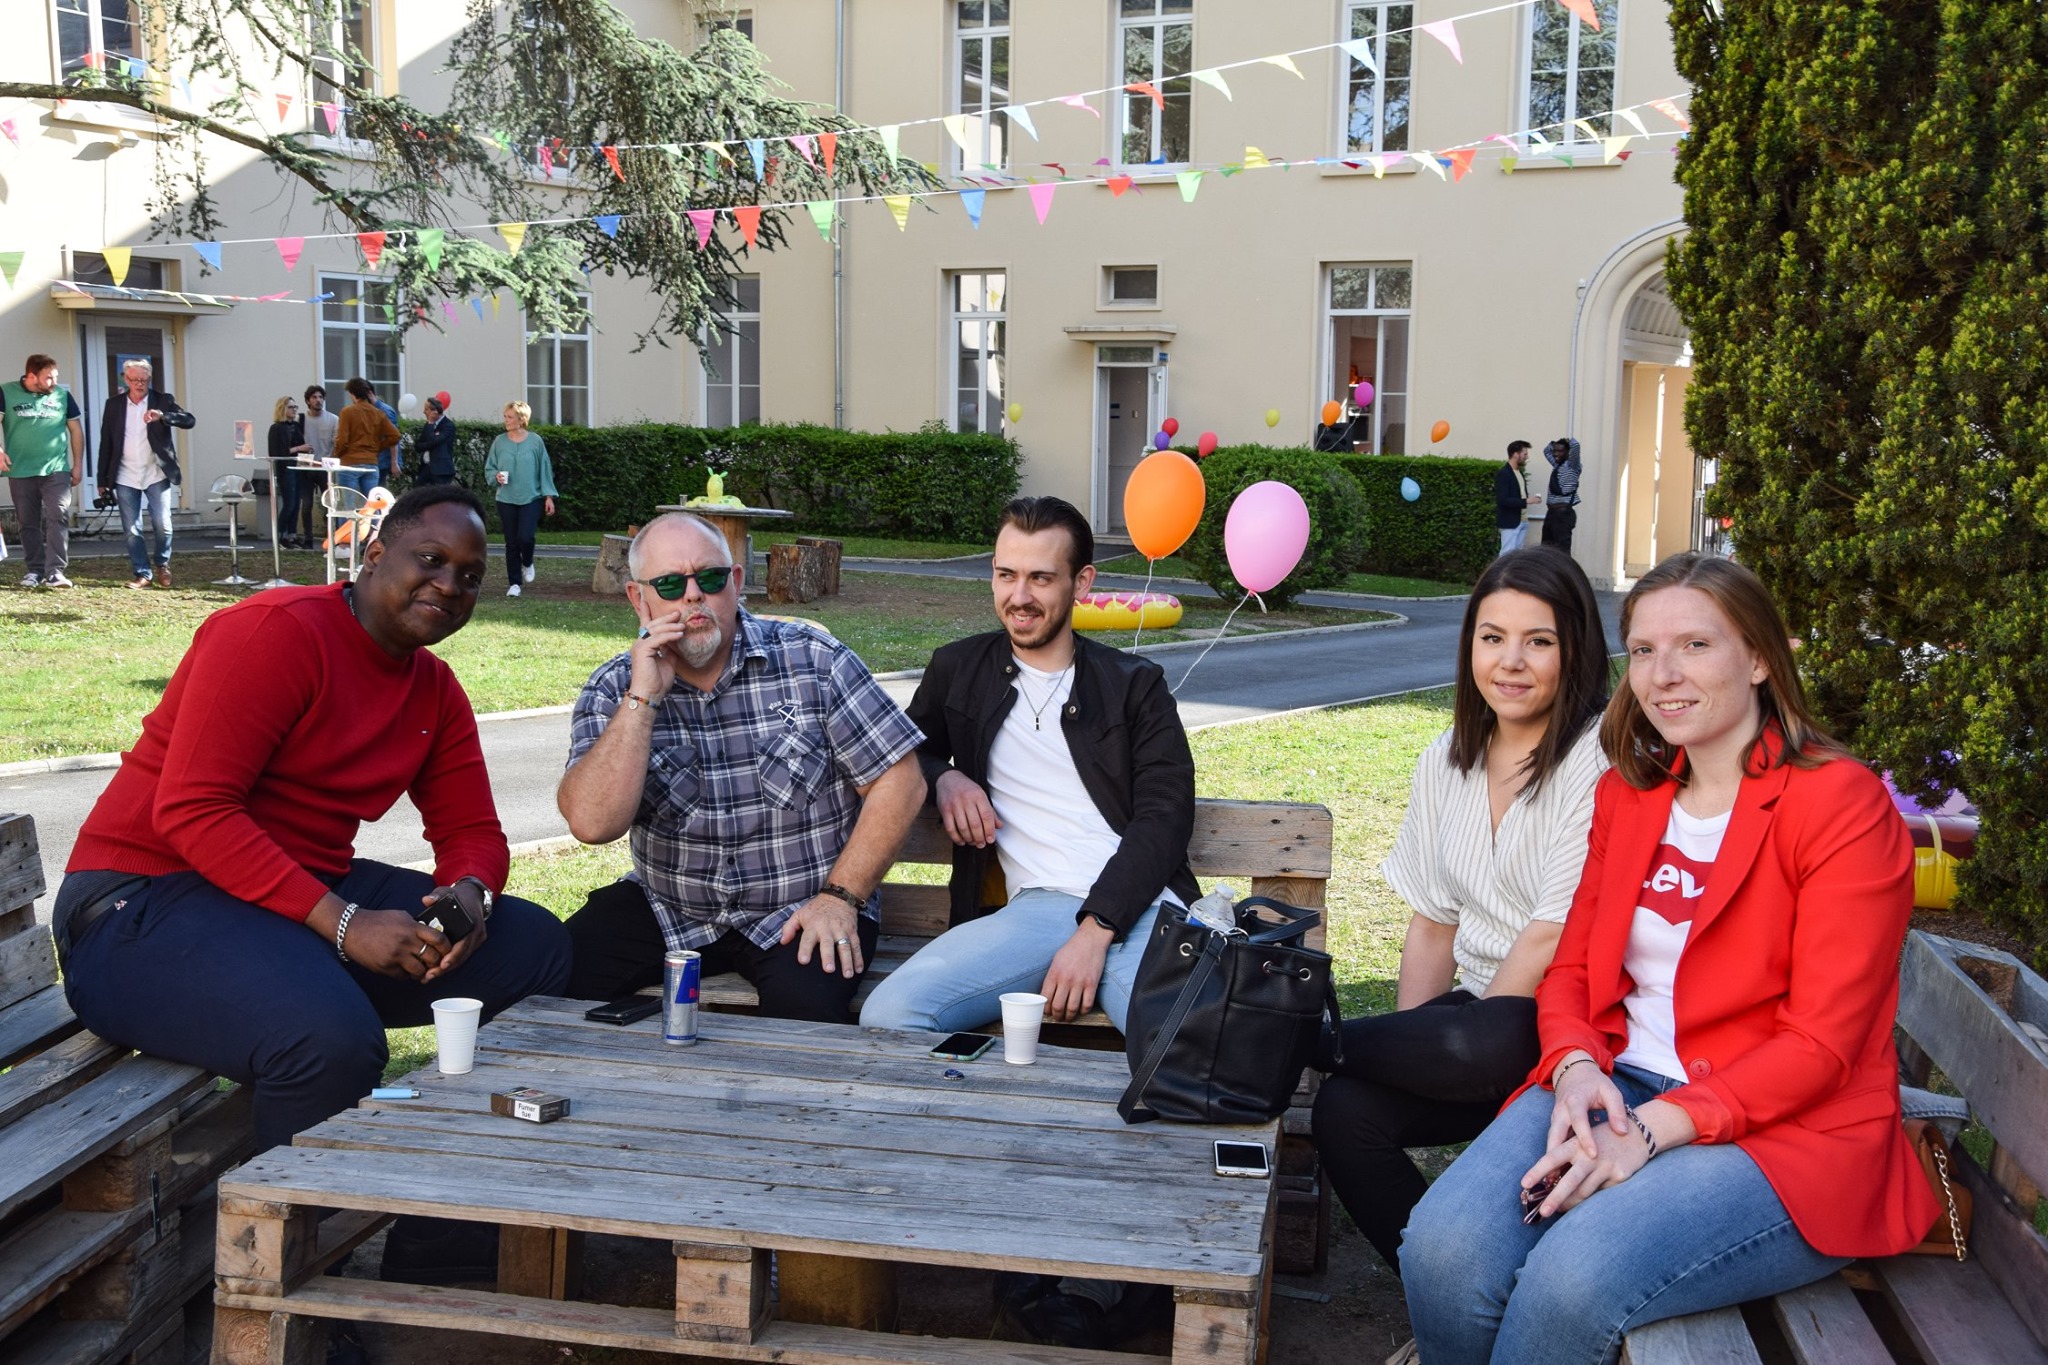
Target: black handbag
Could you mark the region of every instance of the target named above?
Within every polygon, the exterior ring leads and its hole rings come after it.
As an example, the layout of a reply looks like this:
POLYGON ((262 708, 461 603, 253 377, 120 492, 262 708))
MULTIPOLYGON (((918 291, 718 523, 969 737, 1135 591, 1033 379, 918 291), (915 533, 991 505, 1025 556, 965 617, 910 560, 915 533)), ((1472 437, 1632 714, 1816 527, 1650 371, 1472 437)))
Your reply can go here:
POLYGON ((1117 1107, 1128 1124, 1156 1119, 1225 1124, 1265 1122, 1286 1111, 1325 1023, 1335 1034, 1341 1022, 1329 955, 1301 944, 1305 933, 1320 922, 1321 914, 1264 896, 1235 903, 1236 930, 1215 931, 1178 907, 1162 907, 1137 972, 1126 1021, 1126 1040, 1133 1078, 1117 1107))

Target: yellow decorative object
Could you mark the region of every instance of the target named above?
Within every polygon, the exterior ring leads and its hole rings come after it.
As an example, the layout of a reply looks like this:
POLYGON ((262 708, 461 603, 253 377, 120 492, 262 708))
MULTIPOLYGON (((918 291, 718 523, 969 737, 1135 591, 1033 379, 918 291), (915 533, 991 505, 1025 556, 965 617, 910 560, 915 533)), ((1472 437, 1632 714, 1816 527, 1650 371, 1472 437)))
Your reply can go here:
POLYGON ((708 502, 717 503, 724 498, 724 471, 713 469, 708 471, 708 475, 704 497, 708 502))
POLYGON ((1944 848, 1941 826, 1934 816, 1926 815, 1922 817, 1933 840, 1933 847, 1914 847, 1913 902, 1915 908, 1946 910, 1951 907, 1957 893, 1956 868, 1960 860, 1944 848))
POLYGON ((1076 599, 1072 617, 1074 629, 1085 632, 1144 629, 1165 629, 1180 624, 1184 610, 1177 597, 1162 593, 1114 592, 1102 591, 1085 594, 1076 599))

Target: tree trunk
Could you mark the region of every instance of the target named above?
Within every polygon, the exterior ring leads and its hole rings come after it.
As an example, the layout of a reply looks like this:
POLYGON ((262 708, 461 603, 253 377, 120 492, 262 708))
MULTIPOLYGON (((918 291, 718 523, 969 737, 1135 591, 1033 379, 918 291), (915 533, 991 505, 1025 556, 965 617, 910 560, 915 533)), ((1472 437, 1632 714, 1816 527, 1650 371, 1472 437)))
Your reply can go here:
POLYGON ((627 553, 632 537, 608 534, 603 537, 592 580, 592 592, 602 595, 617 595, 623 593, 630 574, 627 562, 627 553))
POLYGON ((771 546, 768 553, 767 596, 771 602, 780 604, 808 602, 823 594, 825 556, 817 545, 786 544, 771 546))
POLYGON ((809 537, 797 537, 795 543, 801 546, 816 547, 822 554, 823 566, 820 582, 820 595, 827 596, 837 595, 840 590, 840 574, 843 544, 837 540, 809 537))

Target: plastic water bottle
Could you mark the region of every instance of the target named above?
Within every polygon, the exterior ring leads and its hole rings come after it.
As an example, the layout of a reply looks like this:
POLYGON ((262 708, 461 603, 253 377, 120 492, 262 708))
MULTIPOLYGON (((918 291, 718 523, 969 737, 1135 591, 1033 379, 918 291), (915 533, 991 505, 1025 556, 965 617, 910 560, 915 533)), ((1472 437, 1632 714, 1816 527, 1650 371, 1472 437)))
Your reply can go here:
POLYGON ((1237 896, 1233 888, 1220 883, 1216 888, 1196 901, 1189 909, 1190 918, 1217 932, 1226 934, 1239 932, 1235 917, 1234 906, 1237 896))

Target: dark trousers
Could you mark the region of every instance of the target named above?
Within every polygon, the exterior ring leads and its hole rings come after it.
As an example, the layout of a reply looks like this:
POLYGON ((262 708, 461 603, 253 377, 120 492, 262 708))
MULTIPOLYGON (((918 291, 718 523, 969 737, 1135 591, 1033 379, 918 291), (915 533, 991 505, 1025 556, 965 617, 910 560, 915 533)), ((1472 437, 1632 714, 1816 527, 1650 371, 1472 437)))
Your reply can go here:
POLYGON ((1540 1058, 1533 999, 1516 995, 1479 999, 1460 988, 1412 1009, 1346 1021, 1343 1027, 1344 1063, 1322 1081, 1313 1111, 1313 1138, 1336 1195, 1365 1236, 1396 1273, 1401 1234, 1428 1184, 1403 1149, 1466 1142, 1483 1131, 1540 1058))
MULTIPOLYGON (((574 968, 565 994, 575 999, 612 1000, 662 982, 665 941, 656 916, 640 884, 622 880, 591 892, 584 906, 566 922, 574 950, 574 968)), ((832 1023, 852 1023, 851 1005, 859 980, 822 970, 817 952, 808 965, 798 962, 796 942, 763 950, 737 931, 730 931, 701 950, 704 976, 735 971, 757 988, 760 1013, 766 1017, 832 1023)), ((875 920, 860 915, 857 930, 864 960, 872 960, 878 929, 875 920)))
POLYGON ((302 536, 316 548, 326 534, 325 511, 322 496, 329 485, 328 476, 321 471, 293 470, 297 483, 298 512, 302 536))
POLYGON ((523 570, 533 564, 536 538, 543 505, 541 498, 525 504, 512 504, 500 501, 497 506, 505 543, 505 556, 509 580, 513 585, 523 582, 523 570))
POLYGON ((299 472, 286 462, 273 461, 273 475, 276 485, 276 509, 275 534, 280 537, 292 535, 298 523, 300 490, 299 472))
MULTIPOLYGON (((380 975, 340 960, 332 942, 284 916, 234 898, 195 872, 153 877, 66 947, 66 995, 80 1020, 96 1034, 145 1053, 202 1067, 254 1088, 254 1124, 260 1148, 275 1146, 357 1102, 377 1084, 388 1059, 385 1028, 429 1024, 432 1000, 468 996, 482 1001, 484 1020, 530 994, 560 995, 569 975, 569 937, 554 916, 538 905, 508 896, 497 899, 485 941, 467 963, 430 985, 380 975)), ((430 874, 358 859, 332 889, 346 900, 370 907, 413 909, 435 884, 430 874)), ((66 941, 70 915, 91 894, 67 896, 72 880, 105 886, 105 874, 82 873, 67 879, 52 913, 60 944, 66 941)))
POLYGON ((1571 551, 1572 540, 1577 518, 1575 508, 1564 506, 1547 507, 1540 543, 1545 546, 1553 547, 1568 555, 1571 551))

